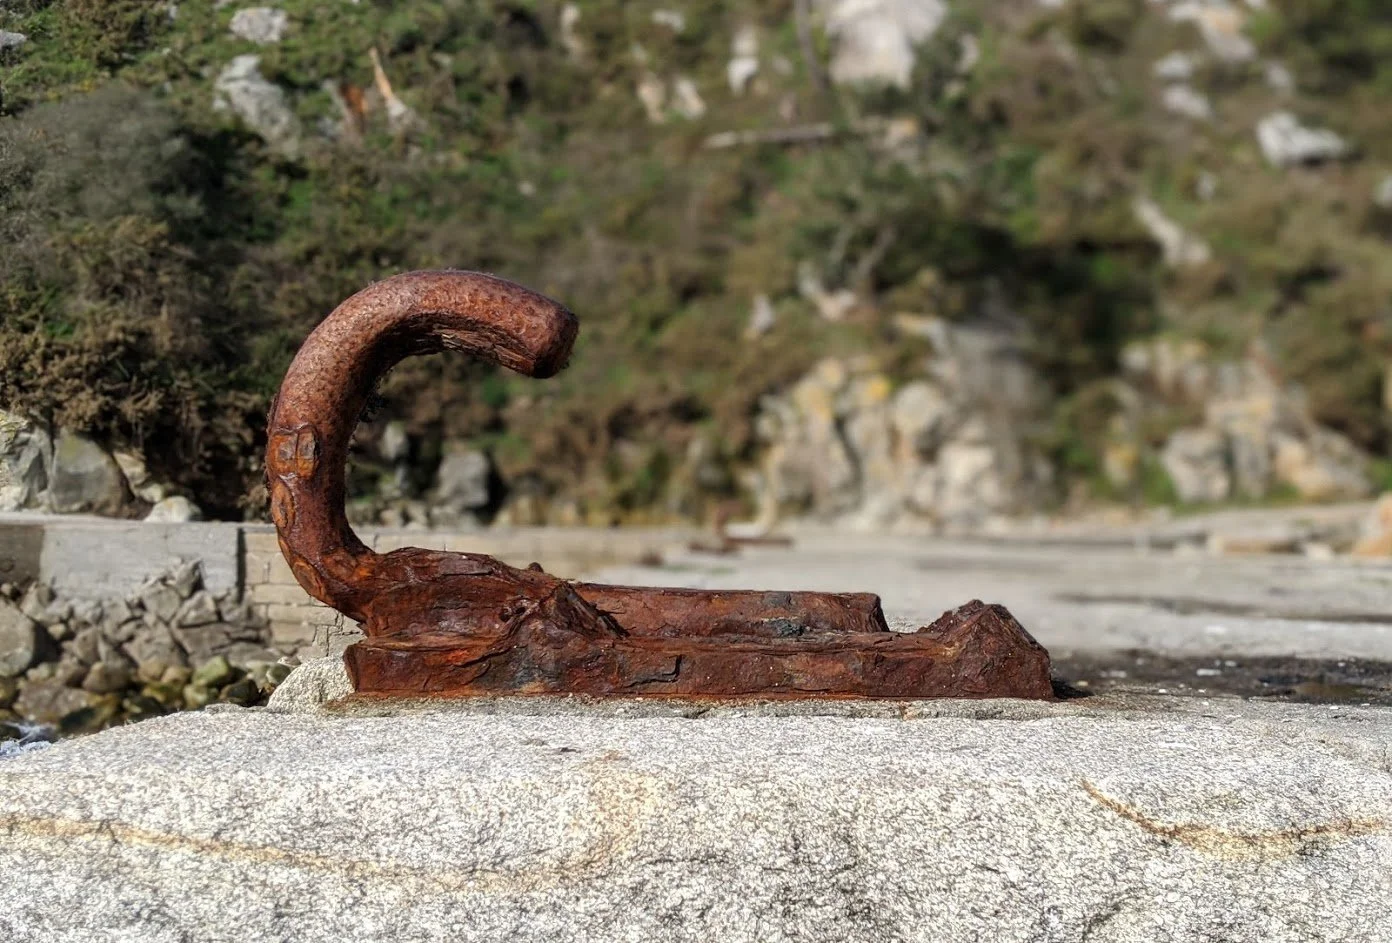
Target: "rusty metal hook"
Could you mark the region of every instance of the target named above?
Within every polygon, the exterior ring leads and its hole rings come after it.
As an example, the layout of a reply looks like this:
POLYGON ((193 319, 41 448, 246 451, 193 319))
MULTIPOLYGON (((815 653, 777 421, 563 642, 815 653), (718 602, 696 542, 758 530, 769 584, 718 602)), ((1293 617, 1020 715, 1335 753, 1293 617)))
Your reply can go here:
POLYGON ((481 273, 448 270, 403 274, 372 285, 345 301, 313 331, 293 360, 270 412, 266 465, 272 515, 282 552, 305 591, 360 623, 367 637, 344 655, 359 692, 407 694, 581 693, 704 696, 1051 696, 1048 655, 1003 609, 974 602, 916 633, 890 633, 875 595, 750 591, 728 592, 612 586, 565 581, 534 568, 517 569, 486 555, 408 548, 377 555, 357 538, 344 516, 344 476, 350 436, 375 381, 406 356, 456 348, 530 377, 547 378, 566 365, 579 323, 563 305, 514 283, 481 273))

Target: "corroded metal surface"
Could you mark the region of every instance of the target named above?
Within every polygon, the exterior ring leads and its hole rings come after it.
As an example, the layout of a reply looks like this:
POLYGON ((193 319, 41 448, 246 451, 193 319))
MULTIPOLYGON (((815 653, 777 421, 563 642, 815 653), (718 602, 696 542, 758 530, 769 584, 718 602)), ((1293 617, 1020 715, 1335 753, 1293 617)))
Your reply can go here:
POLYGON ((574 316, 558 303, 511 282, 475 272, 411 272, 373 285, 344 302, 308 338, 291 365, 270 414, 266 467, 272 514, 283 554, 305 591, 360 623, 367 637, 344 655, 359 693, 444 695, 566 693, 689 696, 1051 697, 1048 654, 1003 609, 973 602, 914 633, 890 633, 875 595, 759 591, 725 592, 611 586, 565 581, 533 568, 517 569, 485 555, 408 548, 378 555, 356 538, 344 515, 345 467, 350 437, 375 381, 403 357, 447 349, 461 350, 529 376, 544 378, 564 367, 579 326, 574 316))

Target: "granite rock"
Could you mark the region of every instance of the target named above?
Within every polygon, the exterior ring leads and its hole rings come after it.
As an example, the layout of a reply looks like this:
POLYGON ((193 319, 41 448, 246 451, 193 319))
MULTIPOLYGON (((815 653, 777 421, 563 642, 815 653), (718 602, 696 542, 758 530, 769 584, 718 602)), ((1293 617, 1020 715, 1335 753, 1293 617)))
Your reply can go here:
POLYGON ((1349 144, 1335 133, 1326 129, 1310 128, 1302 125, 1295 115, 1287 111, 1279 111, 1262 118, 1257 127, 1257 137, 1263 154, 1271 165, 1278 167, 1289 167, 1338 160, 1347 156, 1350 151, 1349 144))
POLYGON ((272 695, 267 706, 269 710, 276 712, 312 712, 327 703, 349 696, 353 689, 341 656, 332 656, 307 662, 293 669, 272 695))
POLYGON ((118 515, 125 509, 132 497, 121 469, 112 456, 93 441, 76 433, 64 431, 58 437, 54 445, 52 474, 48 490, 49 499, 55 511, 62 513, 90 512, 107 515, 118 515))
POLYGON ((835 46, 829 70, 834 81, 847 84, 891 85, 906 89, 910 86, 915 60, 915 48, 934 34, 948 16, 948 5, 942 0, 821 0, 825 29, 835 46))
POLYGON ((37 623, 32 620, 8 599, 0 598, 0 677, 16 677, 43 658, 50 646, 49 637, 37 623))
POLYGON ((257 44, 276 44, 282 39, 288 26, 288 17, 284 11, 268 7, 252 7, 239 10, 234 14, 229 24, 229 29, 235 36, 257 44))
POLYGON ((164 498, 154 504, 144 519, 151 522, 181 523, 202 520, 202 511, 191 501, 185 497, 176 495, 164 498))
MULTIPOLYGON (((0 409, 0 511, 42 508, 46 502, 52 462, 52 442, 47 430, 20 415, 0 409)), ((0 31, 0 48, 3 48, 3 35, 0 31)))
POLYGON ((423 940, 765 941, 769 940, 1222 941, 1371 940, 1392 937, 1392 775, 1386 759, 1392 712, 1202 700, 1138 705, 869 705, 885 716, 742 716, 738 709, 693 719, 625 706, 576 712, 565 700, 526 704, 493 716, 466 706, 393 716, 278 714, 223 706, 149 721, 0 761, 0 870, 10 882, 0 902, 0 937, 18 943, 65 940, 423 940))
POLYGON ((298 121, 282 88, 266 79, 260 70, 261 57, 252 53, 234 58, 220 73, 215 84, 217 96, 215 106, 231 110, 250 128, 273 146, 284 151, 292 151, 296 148, 300 131, 298 121))

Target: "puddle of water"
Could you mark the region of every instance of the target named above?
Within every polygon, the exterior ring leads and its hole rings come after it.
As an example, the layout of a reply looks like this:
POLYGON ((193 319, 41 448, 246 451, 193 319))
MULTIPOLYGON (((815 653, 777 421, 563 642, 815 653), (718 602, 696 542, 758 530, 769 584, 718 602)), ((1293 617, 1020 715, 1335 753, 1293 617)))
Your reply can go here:
POLYGON ((52 746, 53 731, 43 726, 19 722, 0 723, 0 760, 52 746))
POLYGON ((1392 706, 1392 663, 1355 660, 1328 661, 1272 657, 1170 658, 1139 650, 1097 656, 1068 654, 1053 657, 1054 676, 1081 693, 1165 693, 1184 696, 1233 695, 1251 699, 1320 704, 1348 704, 1392 706))

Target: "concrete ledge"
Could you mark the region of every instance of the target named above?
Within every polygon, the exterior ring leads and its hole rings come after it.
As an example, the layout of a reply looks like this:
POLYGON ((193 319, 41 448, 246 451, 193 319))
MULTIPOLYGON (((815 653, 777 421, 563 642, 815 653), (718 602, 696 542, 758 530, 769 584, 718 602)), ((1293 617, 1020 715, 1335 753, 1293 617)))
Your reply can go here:
MULTIPOLYGON (((279 550, 274 529, 270 524, 210 523, 159 523, 116 520, 94 516, 0 513, 0 582, 23 583, 34 580, 51 584, 60 596, 71 599, 102 599, 132 594, 148 579, 184 561, 202 560, 205 586, 215 593, 245 592, 259 615, 267 620, 274 644, 318 656, 338 651, 360 636, 352 623, 310 597, 298 584, 279 550)), ((491 554, 517 567, 538 561, 549 572, 570 578, 578 577, 595 568, 654 559, 664 550, 690 536, 682 529, 494 528, 454 532, 364 528, 358 534, 365 543, 382 553, 408 546, 491 554)))
POLYGON ((491 716, 453 708, 381 718, 227 710, 167 717, 0 762, 0 870, 9 880, 0 901, 0 938, 15 941, 491 941, 520 940, 667 941, 1249 941, 1392 939, 1392 712, 1193 700, 1176 711, 1055 705, 1027 719, 782 716, 625 717, 559 710, 491 716))
POLYGON ((215 594, 239 590, 242 586, 240 525, 233 523, 161 523, 118 520, 87 516, 16 514, 0 514, 0 558, 9 558, 11 572, 0 575, 0 579, 17 582, 34 578, 50 584, 60 596, 75 599, 99 599, 131 594, 148 578, 173 568, 182 561, 202 560, 204 585, 215 594))

